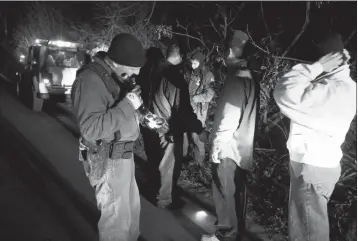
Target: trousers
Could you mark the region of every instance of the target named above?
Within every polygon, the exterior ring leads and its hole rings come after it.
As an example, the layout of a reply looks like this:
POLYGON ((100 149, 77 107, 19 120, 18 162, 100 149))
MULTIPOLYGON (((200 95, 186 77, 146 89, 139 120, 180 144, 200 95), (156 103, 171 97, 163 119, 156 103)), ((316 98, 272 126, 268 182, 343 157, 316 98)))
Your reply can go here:
POLYGON ((97 206, 101 213, 99 223, 98 221, 99 239, 101 241, 136 241, 138 238, 140 233, 139 229, 140 209, 140 198, 135 176, 135 165, 133 157, 129 159, 120 159, 116 160, 108 159, 98 165, 95 156, 89 156, 88 161, 83 162, 85 172, 91 184, 94 188, 97 202, 97 206), (98 172, 99 168, 104 171, 98 172))
MULTIPOLYGON (((148 132, 143 132, 143 137, 146 147, 147 145, 146 152, 148 158, 147 173, 149 181, 148 185, 153 190, 150 192, 154 193, 157 204, 165 206, 171 204, 173 200, 173 196, 176 190, 177 182, 180 176, 183 156, 183 136, 178 134, 175 138, 174 142, 168 141, 166 134, 162 133, 148 132)), ((154 199, 153 197, 149 199, 154 199)))
POLYGON ((289 216, 288 220, 289 236, 289 241, 329 241, 329 221, 327 209, 328 202, 337 182, 340 178, 341 168, 339 164, 336 168, 328 168, 318 167, 306 164, 290 161, 290 182, 289 205, 289 216))
POLYGON ((205 157, 205 143, 201 142, 199 138, 198 134, 194 133, 184 133, 183 144, 183 156, 187 156, 189 154, 193 153, 193 156, 196 161, 196 162, 201 163, 204 161, 205 157))
POLYGON ((213 163, 212 170, 213 182, 212 180, 213 199, 216 211, 217 218, 216 229, 216 235, 219 240, 236 240, 241 237, 241 236, 245 230, 245 224, 247 200, 247 182, 246 171, 238 166, 235 161, 229 158, 221 159, 221 163, 213 163))

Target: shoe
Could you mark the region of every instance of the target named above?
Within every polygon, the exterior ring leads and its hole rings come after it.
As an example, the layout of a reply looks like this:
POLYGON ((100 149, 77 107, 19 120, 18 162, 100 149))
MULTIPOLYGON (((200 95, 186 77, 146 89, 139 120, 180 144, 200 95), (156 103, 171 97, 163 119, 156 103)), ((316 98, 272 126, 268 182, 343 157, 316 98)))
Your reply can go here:
POLYGON ((164 209, 169 208, 172 203, 172 201, 170 200, 159 200, 156 202, 156 206, 159 208, 160 208, 164 209))
POLYGON ((178 198, 173 201, 159 200, 158 200, 156 205, 159 209, 160 208, 171 210, 178 210, 183 208, 186 204, 186 202, 179 198, 178 198))
POLYGON ((201 237, 201 241, 221 241, 214 235, 204 235, 201 237))

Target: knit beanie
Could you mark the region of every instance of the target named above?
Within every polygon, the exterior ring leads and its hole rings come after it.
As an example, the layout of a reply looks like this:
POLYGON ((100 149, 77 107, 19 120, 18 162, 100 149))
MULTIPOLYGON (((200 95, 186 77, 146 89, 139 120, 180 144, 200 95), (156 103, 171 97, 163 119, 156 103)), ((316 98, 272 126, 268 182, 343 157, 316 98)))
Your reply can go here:
POLYGON ((140 41, 134 36, 130 34, 126 33, 121 33, 114 37, 108 50, 108 55, 112 60, 118 64, 133 67, 143 67, 145 60, 145 52, 143 47, 140 41))
POLYGON ((146 52, 146 60, 147 62, 151 62, 156 63, 164 59, 164 55, 160 48, 154 47, 150 47, 146 52))
POLYGON ((323 56, 332 52, 338 52, 343 50, 344 49, 344 45, 343 40, 341 35, 337 33, 330 33, 330 34, 326 36, 322 39, 318 45, 318 51, 319 55, 323 56))
POLYGON ((228 42, 227 44, 229 48, 232 47, 238 47, 243 48, 249 39, 247 34, 245 32, 238 30, 234 30, 231 36, 228 40, 228 42))

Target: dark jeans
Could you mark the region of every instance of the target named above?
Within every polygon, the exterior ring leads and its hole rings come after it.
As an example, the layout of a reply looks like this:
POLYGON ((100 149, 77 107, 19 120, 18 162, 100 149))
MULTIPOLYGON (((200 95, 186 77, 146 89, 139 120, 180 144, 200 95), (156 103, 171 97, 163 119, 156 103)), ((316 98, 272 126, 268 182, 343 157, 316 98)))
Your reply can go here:
MULTIPOLYGON (((183 139, 182 135, 177 135, 174 143, 168 142, 166 138, 165 134, 160 134, 153 132, 146 132, 143 136, 145 140, 144 143, 147 144, 146 152, 148 159, 147 174, 148 180, 149 178, 148 186, 150 186, 151 192, 156 194, 157 202, 164 206, 172 203, 173 197, 178 180, 180 176, 183 154, 183 139)), ((153 197, 149 197, 151 200, 153 197)))
POLYGON ((289 214, 289 241, 329 241, 329 222, 327 210, 327 204, 338 180, 339 180, 341 169, 340 165, 335 168, 327 168, 317 167, 292 161, 290 163, 290 181, 289 214))
POLYGON ((228 158, 221 160, 221 163, 212 165, 212 170, 213 180, 212 184, 213 188, 213 200, 215 205, 217 217, 217 222, 216 226, 217 230, 216 235, 220 240, 239 240, 245 230, 245 223, 247 200, 247 184, 246 171, 237 166, 237 164, 232 160, 228 158))

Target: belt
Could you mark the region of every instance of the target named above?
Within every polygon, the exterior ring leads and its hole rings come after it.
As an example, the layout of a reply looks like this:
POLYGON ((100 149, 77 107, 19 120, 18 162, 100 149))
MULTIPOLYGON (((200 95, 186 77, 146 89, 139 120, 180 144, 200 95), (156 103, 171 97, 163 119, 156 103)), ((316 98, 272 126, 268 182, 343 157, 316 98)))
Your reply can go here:
POLYGON ((105 149, 105 152, 108 158, 113 159, 128 159, 132 158, 133 154, 134 142, 132 141, 121 141, 115 140, 110 142, 106 142, 102 141, 98 143, 92 143, 85 141, 82 137, 80 140, 80 150, 82 149, 86 149, 92 153, 92 154, 101 152, 101 150, 105 149))

